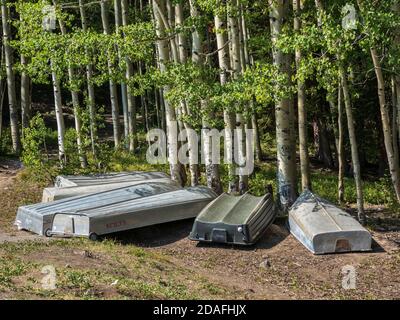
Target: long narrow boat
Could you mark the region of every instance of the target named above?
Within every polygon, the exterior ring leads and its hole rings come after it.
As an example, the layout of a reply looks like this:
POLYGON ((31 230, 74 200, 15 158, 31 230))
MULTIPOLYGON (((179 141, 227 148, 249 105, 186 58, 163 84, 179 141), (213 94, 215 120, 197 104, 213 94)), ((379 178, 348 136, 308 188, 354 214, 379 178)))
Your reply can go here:
POLYGON ((307 190, 303 192, 291 208, 289 214, 289 227, 292 234, 309 250, 315 254, 321 254, 341 252, 360 251, 370 251, 372 239, 371 235, 362 225, 346 212, 326 200, 319 197, 307 190))
POLYGON ((254 244, 262 235, 273 222, 276 216, 273 198, 270 193, 262 197, 256 197, 247 193, 241 196, 236 196, 223 194, 204 208, 196 219, 191 233, 189 237, 193 241, 224 243, 230 244, 249 245, 254 244))
POLYGON ((133 172, 112 173, 83 176, 57 176, 55 183, 55 187, 50 187, 43 190, 42 202, 44 203, 67 198, 82 195, 86 195, 130 186, 143 183, 144 181, 149 182, 157 182, 174 183, 167 174, 160 172, 144 172, 137 171, 133 172))
POLYGON ((158 179, 169 178, 168 174, 161 172, 130 171, 132 172, 114 172, 102 174, 80 175, 81 176, 73 175, 65 175, 57 176, 55 183, 55 187, 61 188, 66 187, 78 187, 95 185, 104 184, 111 184, 127 182, 134 181, 140 181, 158 179))
POLYGON ((196 217, 201 210, 217 196, 211 189, 204 187, 198 187, 183 189, 174 184, 157 182, 146 183, 94 194, 69 198, 52 202, 19 207, 15 224, 21 229, 31 231, 40 235, 50 236, 55 235, 66 237, 87 237, 94 239, 100 235, 168 222, 196 217))

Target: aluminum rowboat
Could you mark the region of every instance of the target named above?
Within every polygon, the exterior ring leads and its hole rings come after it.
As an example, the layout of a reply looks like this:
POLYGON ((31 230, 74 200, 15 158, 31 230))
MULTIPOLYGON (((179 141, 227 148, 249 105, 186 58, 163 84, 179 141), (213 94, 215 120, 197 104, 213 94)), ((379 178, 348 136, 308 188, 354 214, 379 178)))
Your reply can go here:
POLYGON ((230 244, 249 245, 254 244, 263 234, 273 222, 276 216, 276 212, 272 195, 268 194, 262 197, 256 197, 247 193, 241 196, 235 196, 223 194, 206 207, 202 211, 196 219, 191 233, 189 237, 193 241, 224 243, 230 244))
POLYGON ((15 224, 21 229, 31 231, 41 235, 51 236, 55 235, 65 237, 88 237, 94 239, 100 235, 157 224, 196 217, 201 210, 217 196, 211 189, 204 187, 181 189, 178 185, 158 182, 150 183, 146 182, 134 186, 88 195, 69 198, 49 203, 19 207, 15 224))
POLYGON ((143 181, 143 180, 123 182, 115 183, 94 185, 73 187, 66 187, 58 188, 54 187, 50 188, 46 188, 43 190, 42 201, 44 203, 46 203, 59 200, 77 196, 94 194, 96 193, 108 191, 121 188, 124 188, 145 183, 153 183, 157 182, 175 185, 177 185, 177 183, 169 178, 162 178, 160 179, 154 179, 143 181))
POLYGON ((95 185, 104 184, 111 184, 127 182, 134 181, 151 180, 156 179, 169 178, 168 174, 161 172, 159 172, 131 171, 133 172, 124 172, 99 174, 95 174, 79 176, 72 175, 62 176, 57 176, 55 180, 55 187, 59 188, 68 187, 78 187, 95 185))
POLYGON ((360 251, 370 251, 372 239, 371 235, 362 225, 346 212, 332 204, 328 201, 319 197, 307 190, 303 192, 290 209, 288 222, 291 233, 309 250, 315 254, 321 254, 341 252, 360 251))

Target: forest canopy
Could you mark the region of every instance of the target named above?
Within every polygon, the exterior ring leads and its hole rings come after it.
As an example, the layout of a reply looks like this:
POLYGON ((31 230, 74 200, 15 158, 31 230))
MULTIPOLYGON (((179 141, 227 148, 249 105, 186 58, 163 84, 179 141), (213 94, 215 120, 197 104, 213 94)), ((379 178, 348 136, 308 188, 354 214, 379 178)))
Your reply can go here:
POLYGON ((383 177, 395 203, 400 203, 399 138, 400 134, 400 3, 396 0, 292 0, 112 0, 1 0, 2 38, 0 92, 0 151, 21 156, 26 166, 41 168, 56 167, 60 170, 106 170, 111 153, 142 159, 148 144, 144 136, 150 129, 159 128, 166 131, 170 176, 182 184, 198 185, 203 182, 218 192, 244 193, 252 188, 252 179, 257 175, 236 174, 236 163, 213 163, 210 148, 187 135, 189 162, 186 166, 175 161, 177 144, 172 134, 175 122, 180 132, 185 129, 200 133, 201 129, 239 130, 238 143, 225 136, 224 147, 231 159, 235 153, 246 155, 245 129, 253 129, 256 161, 276 163, 276 185, 281 211, 287 211, 302 190, 313 189, 310 161, 318 162, 322 167, 335 171, 337 178, 336 192, 339 204, 345 201, 345 176, 354 180, 359 221, 364 221, 364 179, 383 177), (197 149, 201 149, 206 164, 195 162, 197 149), (51 158, 51 148, 55 149, 58 156, 51 158))

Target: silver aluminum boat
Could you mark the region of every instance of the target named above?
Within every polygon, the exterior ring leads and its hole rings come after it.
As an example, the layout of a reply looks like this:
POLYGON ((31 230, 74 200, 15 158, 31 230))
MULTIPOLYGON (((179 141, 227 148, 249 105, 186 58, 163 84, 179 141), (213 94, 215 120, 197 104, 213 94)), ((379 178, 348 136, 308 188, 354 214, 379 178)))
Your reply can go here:
POLYGON ((41 235, 51 236, 55 235, 66 237, 87 237, 95 239, 100 235, 168 222, 196 217, 203 208, 217 196, 211 189, 204 187, 198 187, 182 189, 176 184, 157 182, 147 182, 137 185, 94 194, 69 198, 52 202, 20 207, 18 211, 15 224, 21 229, 31 231, 41 235))
POLYGON ((362 251, 370 251, 372 239, 371 235, 362 225, 346 212, 325 200, 308 191, 303 192, 290 209, 289 216, 289 227, 292 234, 309 250, 315 254, 322 254, 339 252, 362 251))
POLYGON ((66 175, 58 176, 55 181, 55 187, 61 188, 68 187, 78 187, 95 185, 104 184, 111 184, 127 182, 134 181, 151 180, 158 179, 169 178, 168 174, 161 172, 153 172, 135 171, 130 172, 125 172, 98 174, 86 175, 80 176, 70 175, 66 175))
POLYGON ((92 194, 97 192, 101 192, 129 186, 145 182, 159 182, 174 183, 167 174, 160 172, 144 172, 137 171, 133 172, 116 173, 82 176, 57 176, 55 183, 55 187, 45 188, 43 191, 42 201, 44 203, 67 198, 76 196, 92 194))

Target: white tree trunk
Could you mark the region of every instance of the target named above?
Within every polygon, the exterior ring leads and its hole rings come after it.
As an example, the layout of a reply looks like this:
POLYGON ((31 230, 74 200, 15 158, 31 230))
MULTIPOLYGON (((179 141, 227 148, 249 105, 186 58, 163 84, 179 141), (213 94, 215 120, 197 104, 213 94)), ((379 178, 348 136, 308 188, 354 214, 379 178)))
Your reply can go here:
MULTIPOLYGON (((77 144, 79 157, 82 169, 87 167, 87 158, 85 153, 83 149, 82 136, 82 123, 80 115, 80 110, 79 93, 75 90, 71 89, 70 92, 71 94, 74 113, 75 124, 75 128, 77 137, 77 144)), ((69 64, 68 69, 68 74, 70 85, 74 81, 75 77, 75 73, 72 67, 69 64)), ((59 19, 59 23, 62 35, 66 37, 67 31, 63 21, 59 19)), ((54 0, 53 0, 54 6, 58 3, 54 0)))
POLYGON ((58 139, 59 158, 61 165, 65 165, 67 161, 65 151, 65 129, 63 113, 62 106, 62 102, 61 89, 59 81, 54 66, 53 61, 51 61, 52 75, 52 81, 54 97, 55 107, 55 112, 57 125, 58 139))
MULTIPOLYGON (((136 111, 136 106, 135 97, 131 94, 132 90, 128 87, 127 88, 128 110, 128 123, 129 145, 129 152, 135 152, 137 145, 137 134, 136 111)), ((124 26, 128 26, 128 8, 129 8, 127 0, 122 0, 122 22, 124 26)), ((126 77, 128 82, 134 75, 134 68, 132 63, 129 57, 126 57, 126 77)))
MULTIPOLYGON (((306 98, 306 94, 305 85, 299 78, 297 81, 297 94, 298 116, 299 144, 300 164, 301 180, 302 190, 311 189, 310 170, 307 136, 307 112, 305 104, 306 98)), ((301 32, 302 23, 300 19, 300 16, 302 8, 301 4, 301 0, 293 0, 294 14, 294 28, 297 33, 301 32)), ((298 72, 301 66, 302 58, 302 54, 301 50, 297 48, 295 53, 296 57, 296 68, 298 72)))
MULTIPOLYGON (((168 159, 170 166, 171 179, 178 181, 182 185, 184 185, 185 181, 183 170, 181 165, 178 160, 177 120, 175 110, 164 97, 166 121, 168 150, 168 159)), ((162 12, 166 12, 165 1, 161 0, 158 1, 152 0, 152 5, 157 37, 158 37, 157 44, 157 49, 159 57, 158 64, 161 72, 165 72, 166 68, 166 63, 170 62, 169 42, 166 38, 166 26, 163 20, 162 12)), ((163 89, 163 94, 166 95, 170 89, 166 85, 163 89)))
MULTIPOLYGON (((275 108, 276 122, 278 173, 278 189, 280 209, 286 213, 288 209, 297 198, 296 167, 296 160, 293 156, 296 147, 292 135, 294 132, 294 128, 292 128, 291 110, 290 99, 284 98, 278 102, 275 108)), ((281 0, 270 1, 270 9, 271 35, 273 44, 275 45, 281 33, 283 25, 283 21, 288 18, 288 4, 281 0)), ((289 68, 288 64, 289 60, 283 52, 275 47, 273 50, 273 57, 274 63, 279 69, 281 73, 285 74, 289 77, 289 68)))
MULTIPOLYGON (((94 87, 92 83, 93 71, 93 66, 89 63, 86 67, 87 88, 88 96, 89 113, 90 123, 90 130, 91 142, 92 152, 95 159, 96 157, 96 138, 97 132, 95 102, 95 94, 94 87)), ((79 4, 81 20, 82 29, 85 33, 87 30, 87 23, 85 9, 83 4, 83 0, 79 0, 79 4)), ((87 56, 90 53, 89 48, 85 48, 87 56)))
MULTIPOLYGON (((220 71, 220 81, 221 85, 226 85, 228 81, 228 72, 230 69, 230 63, 229 46, 227 46, 228 37, 227 36, 227 23, 225 18, 221 16, 215 15, 214 19, 216 32, 218 55, 218 59, 220 71)), ((236 172, 234 162, 234 149, 233 132, 235 128, 235 115, 229 109, 225 109, 224 112, 225 134, 225 148, 226 160, 228 163, 228 169, 229 181, 228 192, 230 193, 237 192, 238 189, 236 177, 236 172)))
POLYGON ((9 43, 11 41, 11 37, 9 21, 9 14, 6 0, 1 0, 2 27, 3 29, 3 43, 5 54, 5 62, 7 81, 8 95, 10 118, 11 134, 13 147, 13 151, 17 154, 19 154, 21 150, 20 134, 19 130, 18 117, 18 109, 16 96, 15 77, 13 66, 13 52, 11 47, 9 43))
POLYGON ((361 171, 359 159, 358 148, 355 129, 351 103, 350 93, 348 85, 347 76, 343 67, 344 66, 340 66, 340 74, 344 97, 344 101, 347 118, 348 131, 351 149, 351 153, 353 166, 354 176, 356 186, 357 198, 358 218, 361 223, 365 223, 365 215, 364 208, 363 193, 361 175, 361 171))
MULTIPOLYGON (((110 96, 112 115, 113 127, 114 143, 116 150, 120 145, 120 134, 119 113, 118 92, 116 84, 112 78, 113 68, 113 64, 110 58, 108 60, 108 70, 110 78, 109 82, 110 92, 110 96)), ((110 31, 108 15, 108 9, 107 0, 101 0, 100 5, 101 3, 101 15, 103 27, 104 34, 110 35, 110 31)))

